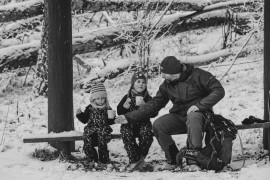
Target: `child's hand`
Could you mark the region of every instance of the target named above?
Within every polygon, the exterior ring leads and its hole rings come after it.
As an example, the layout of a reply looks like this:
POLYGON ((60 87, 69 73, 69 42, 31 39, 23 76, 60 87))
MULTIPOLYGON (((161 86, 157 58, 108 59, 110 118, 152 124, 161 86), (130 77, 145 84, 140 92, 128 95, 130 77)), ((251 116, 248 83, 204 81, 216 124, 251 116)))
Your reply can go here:
POLYGON ((127 98, 126 102, 123 104, 123 107, 127 109, 129 109, 131 100, 130 98, 127 98))
POLYGON ((82 113, 81 109, 77 109, 76 114, 77 115, 82 113))

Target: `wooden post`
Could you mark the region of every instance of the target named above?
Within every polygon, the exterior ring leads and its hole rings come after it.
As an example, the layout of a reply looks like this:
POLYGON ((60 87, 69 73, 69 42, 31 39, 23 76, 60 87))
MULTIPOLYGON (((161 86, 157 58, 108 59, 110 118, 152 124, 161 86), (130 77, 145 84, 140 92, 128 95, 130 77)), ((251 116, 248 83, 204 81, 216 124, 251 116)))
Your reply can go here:
MULTIPOLYGON (((72 54, 72 35, 71 12, 71 0, 48 0, 48 22, 49 26, 48 39, 48 132, 54 132, 58 133, 60 132, 74 130, 73 111, 73 77, 72 54)), ((71 155, 71 142, 59 142, 57 145, 57 149, 59 153, 63 153, 66 155, 71 155)))
MULTIPOLYGON (((270 31, 270 12, 269 14, 270 6, 270 1, 266 1, 268 0, 264 1, 264 119, 269 120, 270 117, 269 112, 270 101, 269 97, 270 89, 270 31)), ((268 150, 270 153, 270 128, 265 128, 263 132, 263 143, 264 149, 268 150)), ((270 160, 270 155, 269 158, 270 160)))

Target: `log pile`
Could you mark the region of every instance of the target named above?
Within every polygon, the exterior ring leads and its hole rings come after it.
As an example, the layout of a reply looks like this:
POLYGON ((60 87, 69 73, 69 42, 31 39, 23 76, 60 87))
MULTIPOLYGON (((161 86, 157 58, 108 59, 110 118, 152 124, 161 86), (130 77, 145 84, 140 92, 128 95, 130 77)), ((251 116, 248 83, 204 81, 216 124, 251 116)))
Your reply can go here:
MULTIPOLYGON (((122 24, 118 25, 115 27, 111 27, 89 31, 73 34, 73 54, 84 54, 90 52, 100 51, 104 49, 123 44, 124 43, 129 43, 124 39, 118 38, 123 33, 127 33, 131 34, 135 36, 139 33, 139 29, 138 22, 132 22, 134 23, 122 24)), ((159 34, 155 37, 157 38, 162 35, 166 32, 170 34, 174 34, 192 30, 197 29, 213 26, 219 26, 224 22, 226 18, 225 14, 225 10, 216 10, 201 14, 191 19, 187 19, 183 24, 178 24, 172 28, 170 27, 174 24, 180 20, 178 19, 185 19, 185 17, 190 15, 190 13, 176 13, 171 15, 167 15, 163 17, 155 29, 160 29, 159 34)), ((28 56, 23 54, 23 50, 18 48, 24 46, 14 46, 12 54, 14 54, 19 51, 20 55, 16 56, 16 58, 7 60, 0 55, 0 73, 5 68, 11 69, 19 67, 16 62, 20 63, 20 67, 28 67, 37 61, 38 48, 34 48, 31 60, 29 58, 29 63, 27 63, 27 59, 22 63, 19 62, 22 57, 28 56)), ((250 21, 250 13, 243 13, 238 15, 239 24, 243 25, 247 25, 250 21)), ((153 19, 153 22, 150 24, 155 24, 155 22, 159 17, 153 19)), ((11 47, 7 47, 9 53, 12 49, 11 47)), ((6 51, 4 47, 0 52, 6 51)), ((29 52, 24 52, 27 54, 29 52)), ((29 44, 31 45, 31 41, 29 44)))
MULTIPOLYGON (((93 1, 85 0, 72 0, 72 11, 77 12, 75 11, 86 12, 95 12, 106 11, 115 12, 128 11, 126 12, 143 10, 145 4, 145 0, 138 0, 134 1, 130 0, 97 0, 93 1)), ((44 0, 29 0, 24 2, 18 3, 12 5, 8 5, 0 6, 0 23, 13 21, 18 20, 25 19, 43 14, 44 6, 44 0)), ((207 6, 219 3, 224 1, 222 0, 211 0, 213 1, 205 0, 198 1, 196 0, 174 0, 169 10, 176 11, 199 11, 207 6)), ((160 11, 164 10, 168 4, 168 0, 161 0, 157 1, 155 0, 151 0, 148 4, 148 9, 151 11, 155 10, 160 11)), ((251 0, 240 0, 235 4, 242 3, 240 4, 247 3, 251 3, 251 0)))
MULTIPOLYGON (((192 30, 223 25, 228 19, 227 13, 229 8, 250 5, 254 5, 254 0, 233 0, 229 1, 219 0, 204 0, 200 1, 194 0, 174 0, 169 8, 169 12, 163 16, 154 16, 150 22, 147 18, 128 23, 118 24, 110 18, 108 12, 129 11, 143 11, 146 6, 148 11, 154 11, 157 15, 159 11, 163 11, 168 6, 168 1, 164 0, 157 1, 151 0, 146 5, 144 0, 129 1, 119 0, 98 0, 94 1, 82 0, 72 0, 72 10, 75 12, 79 11, 82 12, 93 13, 103 11, 103 15, 112 26, 72 34, 72 49, 73 55, 105 50, 105 49, 131 43, 122 35, 127 34, 131 36, 136 37, 141 33, 141 27, 145 24, 149 24, 151 29, 156 30, 155 39, 165 35, 173 35, 192 30)), ((4 28, 0 29, 1 34, 0 41, 0 48, 4 40, 21 37, 21 34, 33 31, 41 31, 41 25, 43 20, 44 0, 29 0, 24 2, 8 5, 0 6, 0 23, 5 23, 4 28)), ((0 49, 0 73, 7 69, 15 69, 21 67, 28 67, 36 64, 40 47, 40 41, 36 40, 25 44, 21 44, 8 47, 8 45, 0 49)), ((191 63, 198 63, 211 61, 220 57, 224 57, 235 54, 231 49, 223 49, 203 55, 184 57, 178 57, 180 60, 191 63)), ((247 12, 237 13, 237 26, 244 27, 236 32, 244 34, 249 28, 250 19, 254 20, 259 18, 255 13, 247 12)), ((117 73, 113 75, 108 72, 104 77, 112 78, 118 75, 117 73)), ((91 65, 85 65, 82 60, 81 64, 84 64, 86 69, 91 70, 91 65)), ((123 72, 128 67, 124 66, 119 72, 123 72)), ((133 43, 139 39, 134 38, 133 43)))

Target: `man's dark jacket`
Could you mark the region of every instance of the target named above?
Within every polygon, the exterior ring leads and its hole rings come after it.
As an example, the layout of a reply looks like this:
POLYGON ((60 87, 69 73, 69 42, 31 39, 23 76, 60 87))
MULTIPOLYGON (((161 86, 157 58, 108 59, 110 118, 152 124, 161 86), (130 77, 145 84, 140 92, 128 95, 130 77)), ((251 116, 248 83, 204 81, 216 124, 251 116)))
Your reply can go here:
POLYGON ((183 117, 187 117, 187 110, 193 105, 197 106, 201 111, 207 110, 211 110, 214 105, 218 102, 224 97, 225 93, 224 89, 219 81, 210 73, 199 68, 195 68, 191 65, 185 64, 186 68, 181 74, 180 78, 177 82, 170 83, 165 80, 160 86, 156 96, 145 104, 138 110, 133 111, 125 114, 126 119, 130 122, 135 122, 141 119, 150 118, 154 114, 158 114, 159 110, 166 106, 169 101, 172 101, 173 105, 169 112, 177 114, 183 117))

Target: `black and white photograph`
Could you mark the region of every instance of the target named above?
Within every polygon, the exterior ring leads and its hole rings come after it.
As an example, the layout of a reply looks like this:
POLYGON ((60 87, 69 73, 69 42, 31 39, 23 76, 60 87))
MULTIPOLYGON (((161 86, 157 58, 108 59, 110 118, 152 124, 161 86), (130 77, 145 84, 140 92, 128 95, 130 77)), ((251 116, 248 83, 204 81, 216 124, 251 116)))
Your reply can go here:
POLYGON ((0 0, 0 180, 181 180, 268 180, 270 176, 270 9, 270 1, 264 0, 0 0))

